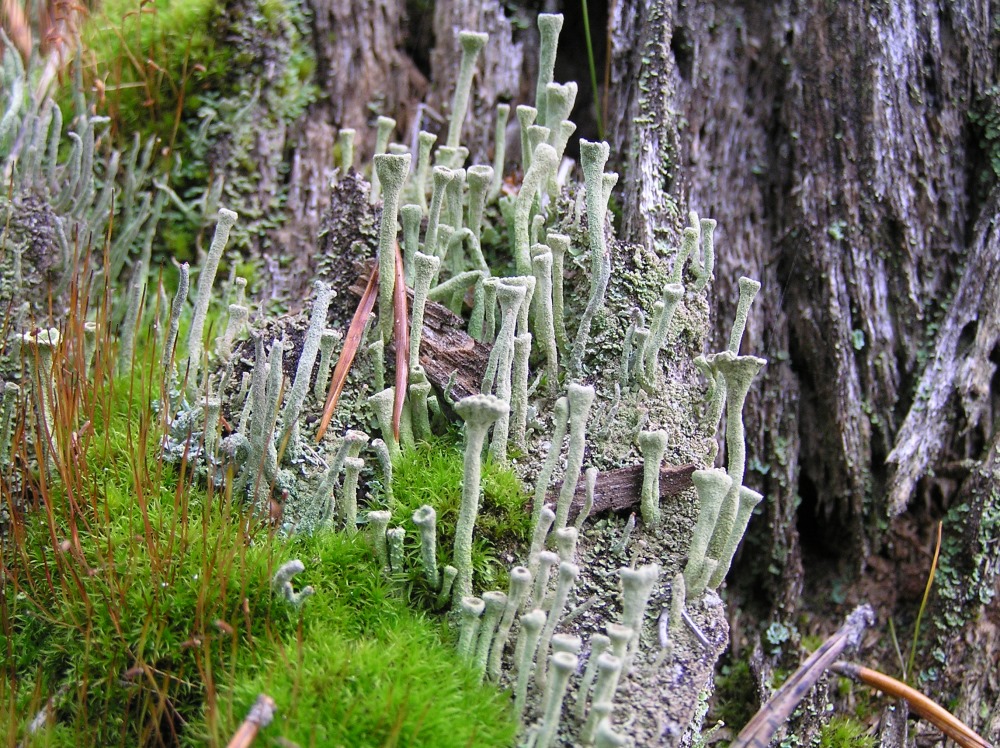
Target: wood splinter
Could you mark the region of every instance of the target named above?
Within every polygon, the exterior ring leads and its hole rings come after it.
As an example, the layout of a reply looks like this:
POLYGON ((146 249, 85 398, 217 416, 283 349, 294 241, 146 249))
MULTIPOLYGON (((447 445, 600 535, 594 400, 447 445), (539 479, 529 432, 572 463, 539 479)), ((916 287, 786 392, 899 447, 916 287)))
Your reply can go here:
POLYGON ((252 706, 243 722, 228 744, 228 748, 248 748, 253 742, 260 730, 270 724, 274 717, 276 709, 276 703, 273 698, 265 694, 260 694, 252 706))

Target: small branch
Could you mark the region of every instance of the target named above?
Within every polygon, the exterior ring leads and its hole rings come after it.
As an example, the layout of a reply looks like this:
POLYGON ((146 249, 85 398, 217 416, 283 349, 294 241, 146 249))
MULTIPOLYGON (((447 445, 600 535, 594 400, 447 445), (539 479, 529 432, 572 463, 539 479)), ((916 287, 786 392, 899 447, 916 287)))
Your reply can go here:
POLYGON ((260 694, 243 722, 228 744, 228 748, 248 748, 256 737, 260 729, 270 724, 273 719, 276 708, 276 704, 273 698, 265 694, 260 694))
POLYGON ((766 748, 777 730, 788 720, 797 706, 806 696, 811 688, 847 648, 857 648, 865 629, 875 623, 874 612, 869 605, 865 604, 856 608, 848 617, 844 625, 821 645, 785 682, 760 709, 731 744, 729 748, 766 748))

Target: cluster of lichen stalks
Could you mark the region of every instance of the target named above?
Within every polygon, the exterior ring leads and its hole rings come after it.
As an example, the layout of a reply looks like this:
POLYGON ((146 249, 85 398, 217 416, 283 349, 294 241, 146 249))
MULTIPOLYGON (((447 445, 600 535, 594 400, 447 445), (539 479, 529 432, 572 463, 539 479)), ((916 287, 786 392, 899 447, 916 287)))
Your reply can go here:
MULTIPOLYGON (((412 517, 420 532, 422 573, 443 604, 450 602, 460 615, 459 651, 484 676, 498 680, 512 632, 517 626, 511 663, 515 710, 523 715, 531 688, 541 703, 542 721, 530 729, 529 740, 541 748, 556 740, 569 681, 577 672, 584 647, 580 637, 557 631, 580 569, 575 560, 578 534, 593 501, 597 469, 586 470, 587 504, 570 525, 570 505, 583 469, 587 423, 596 390, 581 382, 591 323, 602 307, 612 271, 606 225, 607 204, 618 175, 605 172, 608 144, 579 142, 585 186, 590 290, 584 310, 572 316, 564 303, 564 263, 571 254, 570 237, 547 231, 565 170, 558 168, 574 125, 569 121, 577 86, 551 82, 562 16, 540 15, 541 55, 535 107, 517 107, 525 174, 517 195, 500 197, 508 106, 498 107, 494 166, 462 167, 468 152, 459 144, 477 58, 488 36, 461 31, 462 59, 446 144, 432 152, 436 136, 421 131, 414 171, 406 148, 387 143, 395 122, 380 117, 370 197, 383 201, 379 231, 379 325, 368 331, 379 391, 369 399, 383 436, 370 442, 390 492, 393 457, 430 432, 431 416, 443 410, 418 361, 426 301, 444 301, 461 310, 471 288, 469 335, 492 346, 481 392, 453 403, 465 426, 464 478, 451 564, 438 566, 434 507, 422 506, 412 517), (529 416, 530 370, 534 345, 549 394, 567 393, 555 400, 550 450, 536 478, 533 512, 535 527, 526 564, 511 569, 509 590, 472 594, 472 539, 478 511, 482 457, 487 448, 495 461, 506 462, 509 443, 524 449, 529 416), (392 424, 395 389, 385 387, 383 353, 393 334, 397 220, 402 217, 404 279, 413 288, 408 385, 398 441, 392 424), (510 231, 515 277, 492 276, 481 245, 485 209, 494 200, 510 231), (544 503, 552 479, 560 466, 564 479, 555 505, 544 503)), ((233 476, 232 491, 266 515, 276 494, 281 499, 285 529, 306 532, 323 526, 357 533, 359 479, 369 435, 351 429, 329 451, 317 452, 298 424, 309 396, 322 403, 340 334, 325 327, 333 292, 319 282, 292 384, 286 391, 282 368, 286 341, 251 327, 252 368, 235 387, 236 342, 251 325, 244 283, 228 283, 228 319, 211 352, 204 349, 203 336, 217 270, 237 214, 223 209, 198 282, 186 347, 176 343, 189 288, 188 266, 184 263, 162 345, 167 354, 164 379, 173 426, 164 446, 233 476), (220 439, 224 405, 234 431, 220 439)), ((710 421, 717 426, 725 409, 728 470, 710 469, 693 473, 701 506, 686 569, 672 581, 670 628, 680 628, 686 599, 719 587, 760 495, 742 486, 745 463, 742 408, 750 383, 765 361, 737 355, 750 303, 760 284, 742 279, 739 312, 728 351, 696 361, 711 381, 710 421)), ((660 573, 659 564, 621 569, 622 618, 591 639, 574 712, 580 744, 621 745, 625 739, 612 725, 615 694, 639 647, 647 604, 660 573)), ((659 360, 674 313, 685 296, 682 281, 688 261, 698 290, 712 277, 714 221, 692 218, 670 277, 646 324, 641 313, 628 332, 618 383, 653 390, 663 373, 659 360)), ((643 521, 651 529, 660 525, 659 476, 668 436, 663 429, 643 431, 638 438, 644 466, 641 506, 643 521)), ((392 526, 391 512, 378 510, 361 517, 384 568, 402 572, 405 529, 392 526)), ((40 385, 52 376, 44 368, 59 337, 46 333, 24 336, 40 369, 30 380, 40 385)), ((278 569, 273 587, 292 604, 299 605, 313 590, 295 591, 291 579, 305 567, 296 559, 278 569)), ((340 132, 341 169, 353 167, 352 130, 340 132)), ((5 389, 0 437, 7 440, 15 390, 5 389)), ((42 387, 36 399, 44 424, 52 404, 50 388, 42 387)))

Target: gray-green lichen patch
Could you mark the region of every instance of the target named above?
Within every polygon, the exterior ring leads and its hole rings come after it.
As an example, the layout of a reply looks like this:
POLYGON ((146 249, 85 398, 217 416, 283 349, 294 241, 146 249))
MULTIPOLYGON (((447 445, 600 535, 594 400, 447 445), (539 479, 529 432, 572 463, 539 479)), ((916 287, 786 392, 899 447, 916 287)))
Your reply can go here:
POLYGON ((5 196, 0 196, 0 245, 5 250, 0 257, 0 303, 5 308, 11 303, 19 304, 28 301, 35 313, 44 313, 48 294, 65 269, 69 251, 58 216, 48 200, 28 192, 16 196, 12 202, 5 196))
POLYGON ((352 170, 347 174, 342 176, 332 188, 330 204, 321 221, 318 237, 318 249, 311 267, 317 278, 330 284, 336 295, 331 307, 331 317, 346 328, 357 304, 357 298, 347 290, 359 279, 359 265, 373 260, 377 251, 378 239, 377 222, 380 210, 369 203, 370 184, 357 172, 352 170))

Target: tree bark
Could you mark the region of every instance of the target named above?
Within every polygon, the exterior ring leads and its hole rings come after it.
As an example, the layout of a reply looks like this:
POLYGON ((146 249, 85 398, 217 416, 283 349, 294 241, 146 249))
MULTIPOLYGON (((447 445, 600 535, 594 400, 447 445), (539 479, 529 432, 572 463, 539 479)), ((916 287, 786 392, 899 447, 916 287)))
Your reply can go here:
MULTIPOLYGON (((1000 396, 997 284, 1000 254, 993 226, 998 209, 994 178, 980 179, 989 139, 971 116, 987 99, 998 72, 998 37, 986 2, 924 3, 662 3, 639 0, 619 3, 612 18, 612 109, 626 115, 611 135, 630 170, 623 207, 624 238, 656 244, 670 236, 666 228, 688 207, 717 219, 716 347, 724 347, 737 299, 736 280, 745 273, 765 284, 748 325, 744 348, 771 361, 747 402, 750 484, 768 496, 766 539, 772 562, 764 575, 778 616, 790 620, 803 590, 801 541, 809 541, 811 561, 833 558, 843 570, 863 570, 899 527, 888 518, 910 508, 911 520, 929 526, 950 507, 964 507, 975 516, 997 498, 958 488, 970 468, 987 469, 1000 396)), ((977 553, 986 570, 975 585, 987 600, 995 587, 996 547, 977 553)), ((953 522, 951 537, 971 554, 969 535, 953 522)), ((971 627, 983 600, 960 606, 971 627)), ((958 631, 950 632, 951 652, 964 651, 958 631)), ((971 675, 984 690, 988 668, 971 675)))
MULTIPOLYGON (((916 524, 928 540, 936 520, 952 510, 945 532, 969 573, 979 568, 974 595, 936 602, 942 613, 961 608, 960 624, 934 638, 953 663, 977 640, 992 653, 997 647, 977 616, 996 585, 997 547, 981 541, 996 525, 996 422, 1000 409, 1000 248, 994 227, 1000 196, 988 167, 997 140, 984 123, 1000 121, 994 86, 1000 72, 1000 39, 986 1, 865 3, 619 0, 609 7, 608 139, 619 159, 622 240, 640 244, 672 264, 689 208, 719 221, 713 297, 715 350, 724 348, 735 311, 738 277, 746 274, 764 283, 749 319, 743 349, 771 361, 747 401, 748 484, 768 497, 763 520, 751 523, 751 541, 766 549, 745 572, 767 592, 764 617, 793 621, 804 599, 843 575, 859 580, 899 538, 902 523, 916 524)), ((312 0, 321 85, 326 96, 319 123, 304 124, 293 155, 293 193, 305 227, 316 226, 326 197, 332 137, 337 126, 363 127, 372 100, 385 112, 414 111, 424 86, 415 66, 397 51, 402 46, 401 3, 388 0, 348 12, 335 0, 312 0)), ((531 104, 532 33, 519 33, 500 4, 443 0, 434 6, 430 109, 448 115, 459 56, 454 31, 463 26, 490 31, 464 133, 476 164, 490 161, 497 100, 531 104)), ((941 688, 971 700, 996 696, 986 668, 968 673, 960 688, 947 672, 941 688)), ((576 54, 582 40, 562 38, 564 55, 576 54)), ((882 607, 880 621, 901 612, 882 607)), ((429 113, 418 126, 436 126, 429 113)), ((399 117, 402 135, 411 115, 399 117)))

